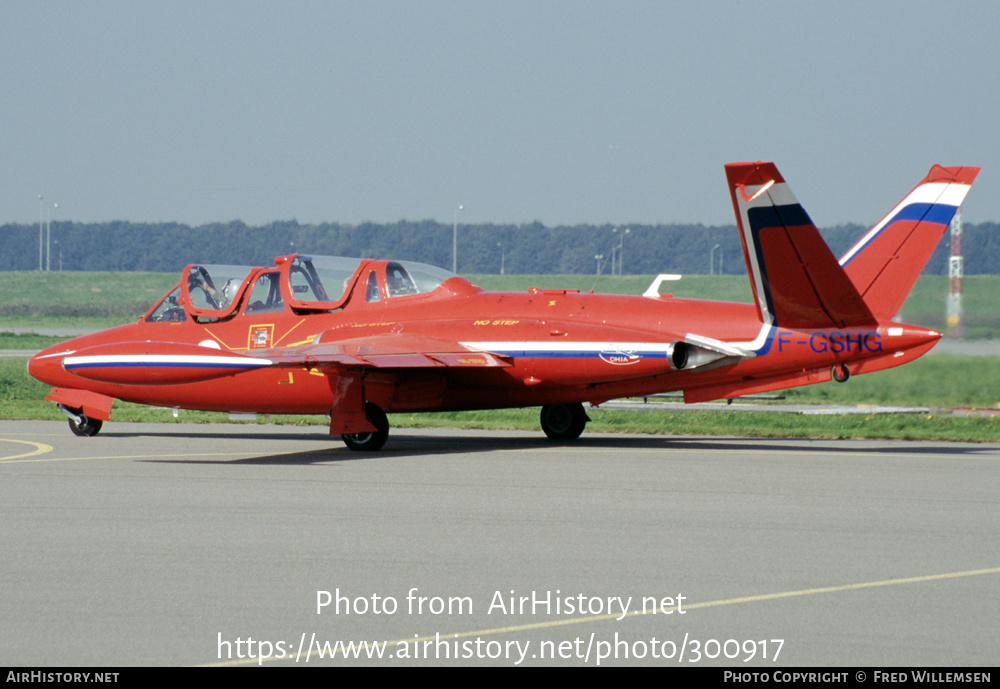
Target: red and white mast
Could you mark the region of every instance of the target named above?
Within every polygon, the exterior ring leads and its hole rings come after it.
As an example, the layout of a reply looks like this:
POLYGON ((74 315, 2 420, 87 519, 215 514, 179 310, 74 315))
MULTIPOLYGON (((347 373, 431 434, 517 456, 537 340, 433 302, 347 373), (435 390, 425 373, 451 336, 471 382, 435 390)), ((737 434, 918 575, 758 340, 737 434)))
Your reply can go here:
POLYGON ((962 250, 962 234, 961 209, 959 206, 950 224, 949 290, 946 311, 947 336, 951 338, 962 338, 964 329, 962 314, 962 281, 964 272, 962 250))

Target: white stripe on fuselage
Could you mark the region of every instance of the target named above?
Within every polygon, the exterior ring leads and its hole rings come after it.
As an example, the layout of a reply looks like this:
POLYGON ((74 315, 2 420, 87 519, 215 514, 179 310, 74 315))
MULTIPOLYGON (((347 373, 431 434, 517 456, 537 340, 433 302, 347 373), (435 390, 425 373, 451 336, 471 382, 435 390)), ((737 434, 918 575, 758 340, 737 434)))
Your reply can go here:
POLYGON ((631 352, 647 354, 658 354, 666 356, 672 343, 589 342, 510 341, 485 341, 483 342, 460 342, 461 345, 473 350, 501 354, 509 352, 522 352, 536 354, 549 353, 559 355, 566 355, 575 353, 588 354, 598 354, 602 352, 631 352))
POLYGON ((66 357, 63 361, 63 366, 68 368, 83 367, 114 366, 206 366, 229 368, 245 368, 269 366, 272 362, 266 359, 246 357, 204 356, 184 355, 129 354, 120 355, 101 355, 66 357))

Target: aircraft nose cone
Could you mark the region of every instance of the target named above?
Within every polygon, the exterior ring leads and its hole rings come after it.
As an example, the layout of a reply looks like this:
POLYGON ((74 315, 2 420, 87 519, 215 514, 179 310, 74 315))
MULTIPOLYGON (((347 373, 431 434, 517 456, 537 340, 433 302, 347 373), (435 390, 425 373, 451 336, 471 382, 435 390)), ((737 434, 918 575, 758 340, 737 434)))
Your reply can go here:
POLYGON ((27 367, 29 375, 44 383, 55 386, 60 385, 60 380, 66 376, 61 364, 66 351, 65 347, 57 346, 46 349, 32 357, 29 361, 27 367))

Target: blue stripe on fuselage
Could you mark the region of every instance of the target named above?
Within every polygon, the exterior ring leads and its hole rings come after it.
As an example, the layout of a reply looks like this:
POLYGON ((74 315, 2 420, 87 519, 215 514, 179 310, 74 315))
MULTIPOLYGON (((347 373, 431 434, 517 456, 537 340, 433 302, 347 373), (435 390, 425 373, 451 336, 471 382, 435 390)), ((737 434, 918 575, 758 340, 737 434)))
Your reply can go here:
POLYGON ((514 350, 495 349, 490 351, 492 353, 513 358, 537 358, 541 359, 564 358, 601 358, 601 355, 623 355, 634 356, 644 359, 668 359, 667 351, 658 352, 646 351, 641 352, 608 350, 596 351, 579 350, 573 351, 514 350))
POLYGON ((777 332, 777 328, 772 325, 768 325, 768 333, 765 339, 765 341, 761 348, 753 351, 758 356, 763 356, 769 353, 777 332))

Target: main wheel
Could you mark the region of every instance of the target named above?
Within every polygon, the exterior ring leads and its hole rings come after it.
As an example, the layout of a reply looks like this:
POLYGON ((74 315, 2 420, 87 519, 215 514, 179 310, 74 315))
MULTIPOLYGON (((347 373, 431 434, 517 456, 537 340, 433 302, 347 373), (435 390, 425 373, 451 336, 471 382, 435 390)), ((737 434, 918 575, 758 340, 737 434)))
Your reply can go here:
POLYGON ((89 418, 81 414, 79 415, 80 423, 72 418, 68 419, 69 426, 71 430, 75 435, 83 437, 93 436, 99 433, 103 424, 101 420, 89 418))
POLYGON ((348 448, 355 451, 376 451, 383 447, 388 438, 389 430, 389 424, 385 413, 376 405, 372 403, 365 403, 366 419, 376 427, 377 431, 362 433, 341 435, 342 439, 348 448))
POLYGON ((566 441, 574 440, 580 436, 589 420, 581 403, 545 406, 541 410, 540 418, 542 429, 551 440, 566 441))

